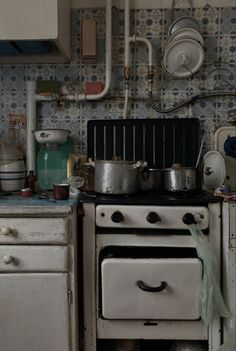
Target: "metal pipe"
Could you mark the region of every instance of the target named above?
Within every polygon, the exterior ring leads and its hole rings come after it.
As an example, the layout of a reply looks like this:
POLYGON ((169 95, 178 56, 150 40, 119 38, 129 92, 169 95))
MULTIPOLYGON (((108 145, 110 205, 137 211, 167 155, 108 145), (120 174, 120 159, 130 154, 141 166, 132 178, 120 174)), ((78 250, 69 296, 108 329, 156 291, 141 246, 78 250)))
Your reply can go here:
POLYGON ((36 82, 34 81, 27 81, 26 84, 26 103, 27 125, 27 145, 26 149, 27 161, 27 171, 31 170, 35 171, 36 169, 36 155, 35 157, 36 149, 36 144, 34 136, 32 133, 32 130, 36 129, 36 101, 35 96, 36 86, 36 82))
POLYGON ((125 54, 124 61, 124 70, 125 88, 124 105, 123 114, 123 118, 126 119, 128 115, 128 109, 129 93, 129 89, 130 69, 129 65, 130 57, 129 37, 130 35, 130 18, 129 20, 130 12, 130 0, 126 0, 125 3, 125 41, 124 56, 125 54))
POLYGON ((236 97, 236 91, 221 91, 209 92, 197 95, 194 96, 188 99, 182 101, 176 105, 172 107, 166 109, 162 109, 157 106, 153 98, 152 91, 152 84, 150 84, 149 87, 149 101, 151 106, 156 112, 161 113, 170 113, 175 111, 182 107, 195 103, 197 100, 215 97, 224 96, 229 96, 236 97))

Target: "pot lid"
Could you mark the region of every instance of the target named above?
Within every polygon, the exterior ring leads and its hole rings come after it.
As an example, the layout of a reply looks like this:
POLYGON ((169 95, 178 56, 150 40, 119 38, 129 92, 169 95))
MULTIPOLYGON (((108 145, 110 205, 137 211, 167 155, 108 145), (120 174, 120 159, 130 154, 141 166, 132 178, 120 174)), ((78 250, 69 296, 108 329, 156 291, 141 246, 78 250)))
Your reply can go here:
POLYGON ((192 17, 188 16, 185 16, 177 18, 170 26, 168 32, 169 36, 173 34, 173 33, 179 29, 184 28, 193 28, 198 31, 200 32, 200 27, 198 22, 192 17))
POLYGON ((225 161, 224 158, 221 153, 215 150, 211 150, 204 155, 203 160, 203 188, 206 190, 210 191, 214 190, 222 185, 223 185, 225 179, 226 173, 225 161))
POLYGON ((200 43, 203 47, 204 43, 204 41, 202 36, 198 31, 193 28, 181 28, 177 30, 169 37, 169 38, 167 42, 168 43, 171 41, 181 38, 188 38, 193 39, 200 43))
POLYGON ((191 76, 200 69, 203 63, 204 59, 204 53, 203 48, 201 44, 195 40, 190 38, 180 38, 169 42, 166 47, 164 52, 163 63, 164 70, 171 76, 175 78, 186 78, 191 76))

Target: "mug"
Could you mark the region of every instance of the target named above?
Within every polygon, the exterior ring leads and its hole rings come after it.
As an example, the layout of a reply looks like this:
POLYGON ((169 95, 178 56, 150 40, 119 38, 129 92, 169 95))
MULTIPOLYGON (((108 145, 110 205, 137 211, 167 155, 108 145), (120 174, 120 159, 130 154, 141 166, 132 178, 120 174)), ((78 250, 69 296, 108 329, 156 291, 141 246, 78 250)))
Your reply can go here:
POLYGON ((69 184, 53 184, 53 198, 56 200, 67 200, 69 197, 69 184))

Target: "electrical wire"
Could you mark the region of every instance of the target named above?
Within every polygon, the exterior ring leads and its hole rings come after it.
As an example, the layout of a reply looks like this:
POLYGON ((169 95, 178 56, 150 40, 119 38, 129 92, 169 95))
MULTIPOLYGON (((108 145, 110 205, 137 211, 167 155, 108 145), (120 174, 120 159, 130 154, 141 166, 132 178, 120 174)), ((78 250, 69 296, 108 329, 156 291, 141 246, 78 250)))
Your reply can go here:
POLYGON ((194 104, 197 100, 215 97, 225 96, 229 96, 236 97, 236 91, 225 91, 207 92, 202 94, 196 95, 190 98, 183 101, 172 107, 166 109, 162 109, 158 107, 155 103, 152 92, 152 88, 150 91, 149 89, 149 101, 151 106, 156 112, 161 113, 170 113, 175 111, 182 107, 192 104, 194 104))

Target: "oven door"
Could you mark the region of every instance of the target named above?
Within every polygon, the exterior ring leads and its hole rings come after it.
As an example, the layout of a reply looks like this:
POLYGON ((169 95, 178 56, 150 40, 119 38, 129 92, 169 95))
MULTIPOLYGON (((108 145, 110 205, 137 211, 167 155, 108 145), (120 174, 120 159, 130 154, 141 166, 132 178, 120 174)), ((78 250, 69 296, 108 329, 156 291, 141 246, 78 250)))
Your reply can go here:
POLYGON ((200 259, 196 258, 105 258, 101 263, 101 288, 102 316, 106 319, 142 319, 195 320, 199 318, 199 297, 201 285, 202 273, 202 263, 200 259))

